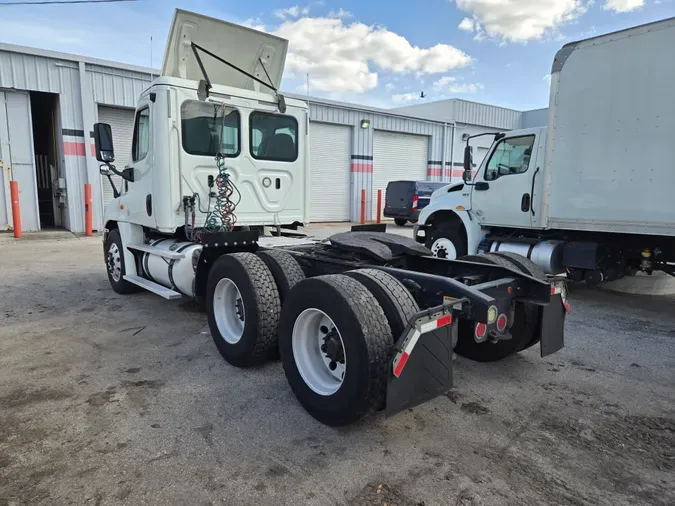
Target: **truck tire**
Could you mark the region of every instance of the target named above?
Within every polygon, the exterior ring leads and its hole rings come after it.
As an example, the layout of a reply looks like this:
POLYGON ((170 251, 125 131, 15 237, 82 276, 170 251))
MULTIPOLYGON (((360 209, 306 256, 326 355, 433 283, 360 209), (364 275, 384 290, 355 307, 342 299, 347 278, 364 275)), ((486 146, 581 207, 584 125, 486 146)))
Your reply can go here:
POLYGON ((121 294, 129 294, 137 292, 141 289, 135 285, 123 279, 126 272, 123 246, 120 234, 118 229, 113 229, 108 234, 104 246, 104 257, 108 278, 111 286, 116 293, 121 294))
MULTIPOLYGON (((474 321, 460 320, 458 331, 458 342, 454 352, 464 357, 479 362, 492 362, 501 360, 524 349, 535 336, 539 315, 539 307, 519 302, 515 304, 514 319, 510 329, 511 339, 503 340, 493 343, 489 341, 477 343, 474 338, 474 321)), ((505 257, 489 253, 491 254, 470 255, 460 258, 464 260, 497 265, 524 272, 519 266, 505 257)))
POLYGON ((408 220, 405 219, 395 218, 394 221, 397 226, 402 227, 406 225, 408 220))
POLYGON ((384 406, 389 365, 393 351, 393 341, 390 328, 383 310, 372 293, 356 279, 343 275, 326 275, 307 279, 297 284, 291 291, 282 310, 279 335, 279 345, 284 371, 289 384, 299 402, 315 419, 327 425, 338 426, 350 424, 384 406))
POLYGON ((362 284, 374 295, 384 312, 392 332, 394 345, 402 335, 409 321, 420 309, 414 298, 404 285, 391 275, 385 272, 375 269, 360 269, 344 273, 348 276, 358 280, 362 284))
POLYGON ((456 259, 466 255, 468 249, 466 236, 463 233, 461 220, 443 220, 437 223, 433 223, 426 232, 425 246, 432 251, 433 255, 441 258, 456 259))
POLYGON ((267 266, 271 272, 276 284, 279 293, 280 301, 282 305, 293 287, 298 283, 305 279, 305 274, 297 261, 293 255, 281 250, 268 249, 259 251, 257 254, 267 266))
POLYGON ((280 311, 280 298, 271 272, 262 260, 253 253, 236 253, 220 256, 212 266, 207 279, 206 300, 208 322, 213 340, 220 353, 227 362, 236 367, 245 367, 265 362, 274 351, 277 345, 277 334, 280 311))

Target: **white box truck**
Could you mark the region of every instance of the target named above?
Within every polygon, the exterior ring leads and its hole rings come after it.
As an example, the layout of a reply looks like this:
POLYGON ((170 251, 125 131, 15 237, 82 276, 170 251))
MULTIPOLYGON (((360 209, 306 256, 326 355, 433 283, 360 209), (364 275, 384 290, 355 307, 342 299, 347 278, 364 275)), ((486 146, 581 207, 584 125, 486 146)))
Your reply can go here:
POLYGON ((539 344, 543 357, 562 349, 566 309, 564 281, 543 278, 525 257, 516 262, 501 254, 488 254, 455 263, 439 259, 409 237, 364 230, 338 234, 326 242, 258 236, 263 225, 289 226, 308 220, 309 162, 308 106, 302 101, 286 100, 277 91, 284 66, 287 42, 271 35, 178 9, 171 29, 161 75, 138 98, 131 159, 122 171, 114 167, 115 158, 110 125, 94 124, 96 155, 104 174, 114 173, 124 181, 105 211, 104 256, 109 281, 114 291, 125 295, 142 288, 168 299, 194 296, 204 302, 213 342, 227 363, 240 367, 260 364, 279 353, 289 385, 302 405, 323 424, 345 425, 383 407, 390 415, 440 395, 452 386, 453 351, 475 360, 495 361, 539 344))
POLYGON ((551 275, 566 272, 570 279, 598 283, 641 271, 649 273, 659 269, 675 276, 675 205, 672 198, 675 187, 675 60, 671 57, 675 43, 675 17, 661 21, 565 45, 556 53, 551 72, 550 105, 547 127, 497 133, 493 145, 475 175, 471 170, 471 138, 466 141, 464 183, 452 184, 436 191, 430 204, 421 212, 415 237, 439 256, 453 259, 473 252, 511 252, 526 256, 551 275))

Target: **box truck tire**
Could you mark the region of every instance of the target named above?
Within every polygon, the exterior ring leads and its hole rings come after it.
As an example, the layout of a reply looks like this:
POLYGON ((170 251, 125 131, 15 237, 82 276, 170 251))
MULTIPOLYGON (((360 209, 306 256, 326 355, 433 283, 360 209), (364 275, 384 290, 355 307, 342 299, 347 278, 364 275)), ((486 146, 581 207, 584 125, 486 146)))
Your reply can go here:
POLYGON ((456 259, 467 254, 468 251, 466 235, 464 232, 462 223, 459 219, 453 220, 444 220, 434 222, 429 228, 426 233, 425 246, 432 251, 433 255, 437 257, 451 259, 456 259))
POLYGON ((280 312, 280 300, 273 276, 269 269, 261 259, 252 253, 236 253, 221 256, 212 266, 207 281, 206 298, 208 323, 214 343, 225 360, 233 366, 244 367, 264 363, 274 352, 277 345, 277 335, 280 312))
POLYGON ((372 293, 356 279, 343 275, 328 275, 306 279, 294 287, 284 305, 280 320, 279 345, 284 371, 289 384, 300 403, 318 421, 331 426, 340 426, 354 422, 382 407, 384 403, 390 358, 393 353, 393 341, 390 328, 383 310, 372 293))

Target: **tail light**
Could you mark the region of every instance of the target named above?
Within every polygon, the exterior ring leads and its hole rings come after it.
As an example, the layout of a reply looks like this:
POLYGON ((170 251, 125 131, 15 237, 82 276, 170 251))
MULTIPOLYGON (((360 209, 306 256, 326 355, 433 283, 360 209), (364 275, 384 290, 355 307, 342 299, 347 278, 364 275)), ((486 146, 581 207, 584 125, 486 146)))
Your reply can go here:
POLYGON ((415 194, 413 195, 412 208, 413 210, 417 210, 418 206, 418 199, 419 199, 417 194, 415 194))

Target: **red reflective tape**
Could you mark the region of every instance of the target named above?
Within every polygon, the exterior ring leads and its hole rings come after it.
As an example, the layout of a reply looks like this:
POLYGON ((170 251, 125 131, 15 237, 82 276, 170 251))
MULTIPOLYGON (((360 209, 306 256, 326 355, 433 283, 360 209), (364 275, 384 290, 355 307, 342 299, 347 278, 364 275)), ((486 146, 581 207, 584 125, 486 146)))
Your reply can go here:
POLYGON ((569 304, 565 301, 563 301, 563 305, 567 313, 570 314, 571 312, 571 308, 569 304))
POLYGON ((442 327, 448 325, 452 323, 452 315, 447 315, 437 320, 437 327, 442 327))
POLYGON ((403 352, 399 360, 399 361, 394 370, 394 374, 397 378, 401 375, 402 371, 406 364, 409 357, 409 355, 407 352, 403 352))

